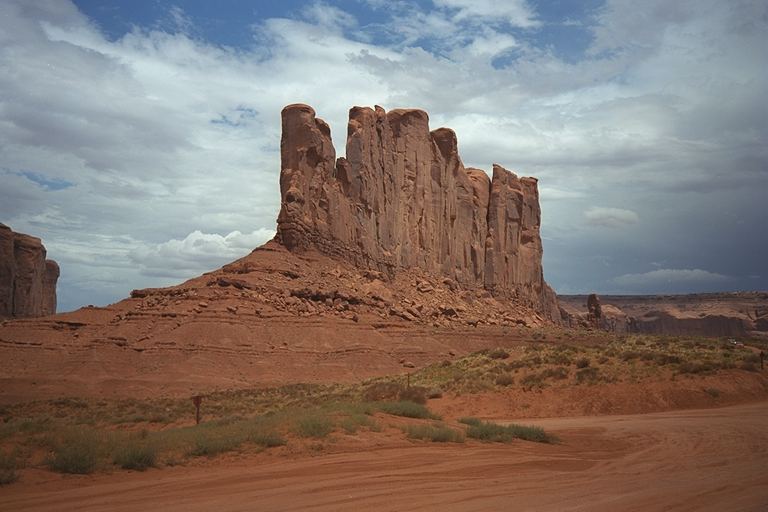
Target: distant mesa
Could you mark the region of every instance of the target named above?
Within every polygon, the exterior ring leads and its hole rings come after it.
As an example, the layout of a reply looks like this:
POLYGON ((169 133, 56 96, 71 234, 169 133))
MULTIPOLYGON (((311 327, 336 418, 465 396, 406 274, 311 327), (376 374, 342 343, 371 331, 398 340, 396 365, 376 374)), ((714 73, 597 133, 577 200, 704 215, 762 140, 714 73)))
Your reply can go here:
POLYGON ((55 261, 46 259, 46 250, 40 239, 29 235, 14 232, 6 225, 0 223, 0 318, 29 317, 44 316, 56 313, 56 286, 59 275, 59 266, 55 261))
POLYGON ((482 170, 465 168, 459 155, 455 132, 444 127, 430 132, 427 112, 414 109, 398 109, 387 112, 382 108, 352 107, 349 118, 346 157, 337 158, 329 127, 309 105, 291 104, 282 110, 281 170, 280 183, 282 201, 275 238, 290 251, 314 250, 390 276, 403 269, 418 269, 432 275, 444 276, 467 288, 482 288, 496 297, 512 299, 533 309, 549 320, 558 321, 560 316, 555 293, 543 280, 539 198, 536 178, 522 178, 494 163, 492 179, 482 170))

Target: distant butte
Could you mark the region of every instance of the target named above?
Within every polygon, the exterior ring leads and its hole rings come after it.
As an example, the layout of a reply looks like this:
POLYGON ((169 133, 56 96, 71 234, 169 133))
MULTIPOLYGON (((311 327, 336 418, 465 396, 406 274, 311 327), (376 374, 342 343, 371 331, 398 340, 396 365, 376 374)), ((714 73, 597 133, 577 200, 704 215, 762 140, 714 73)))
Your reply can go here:
POLYGON ((46 259, 46 250, 39 238, 14 232, 7 226, 0 223, 0 318, 29 317, 45 316, 56 313, 56 286, 59 275, 59 266, 55 261, 46 259))
POLYGON ((513 299, 555 322, 560 318, 555 292, 543 281, 539 199, 536 178, 522 178, 494 163, 492 179, 482 170, 465 168, 459 155, 456 134, 448 128, 429 129, 427 112, 414 109, 398 109, 387 112, 382 108, 352 107, 349 118, 346 157, 337 159, 329 127, 308 104, 292 104, 282 110, 281 170, 280 183, 282 200, 276 239, 292 252, 313 249, 330 256, 354 263, 358 267, 380 271, 391 277, 401 269, 419 269, 429 274, 447 277, 463 287, 485 289, 496 297, 513 299))

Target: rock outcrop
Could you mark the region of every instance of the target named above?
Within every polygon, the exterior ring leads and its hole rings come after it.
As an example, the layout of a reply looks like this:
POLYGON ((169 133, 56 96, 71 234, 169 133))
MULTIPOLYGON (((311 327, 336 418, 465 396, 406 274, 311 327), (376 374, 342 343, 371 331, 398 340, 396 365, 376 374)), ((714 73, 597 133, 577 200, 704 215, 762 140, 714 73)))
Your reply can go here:
POLYGON ((0 224, 0 318, 45 316, 56 312, 56 285, 59 275, 59 268, 55 261, 46 260, 46 250, 39 238, 14 232, 7 226, 0 224))
POLYGON ((522 178, 496 164, 491 178, 482 170, 465 168, 459 156, 455 132, 446 128, 430 131, 425 111, 395 109, 387 113, 381 108, 354 107, 350 111, 346 156, 337 160, 328 125, 308 105, 294 104, 283 108, 281 149, 282 165, 280 180, 282 203, 278 219, 277 240, 291 251, 312 249, 368 269, 382 272, 391 277, 401 269, 419 269, 429 274, 443 276, 468 289, 483 288, 495 296, 517 300, 556 322, 560 317, 555 294, 543 279, 539 202, 536 178, 522 178))

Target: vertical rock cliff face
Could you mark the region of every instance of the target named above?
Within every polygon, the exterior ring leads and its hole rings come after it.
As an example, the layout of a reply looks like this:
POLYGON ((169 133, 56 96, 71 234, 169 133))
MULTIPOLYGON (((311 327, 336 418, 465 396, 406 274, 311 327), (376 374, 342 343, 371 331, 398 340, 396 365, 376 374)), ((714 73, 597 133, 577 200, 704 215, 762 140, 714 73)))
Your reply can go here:
POLYGON ((0 317, 21 317, 42 316, 56 313, 56 285, 59 275, 59 268, 55 261, 46 260, 46 250, 39 239, 28 235, 13 232, 9 227, 0 223, 0 317))
POLYGON ((277 239, 290 250, 315 249, 366 268, 378 269, 391 275, 403 268, 418 268, 425 272, 449 277, 467 288, 485 288, 496 296, 514 298, 529 305, 554 320, 559 318, 556 296, 544 281, 541 263, 540 213, 536 178, 521 178, 495 164, 492 179, 481 169, 465 169, 459 156, 455 132, 444 127, 430 132, 427 114, 420 110, 385 110, 355 107, 350 110, 346 156, 337 160, 328 125, 316 116, 312 107, 297 104, 285 107, 282 114, 282 167, 280 180, 282 205, 278 221, 277 239))

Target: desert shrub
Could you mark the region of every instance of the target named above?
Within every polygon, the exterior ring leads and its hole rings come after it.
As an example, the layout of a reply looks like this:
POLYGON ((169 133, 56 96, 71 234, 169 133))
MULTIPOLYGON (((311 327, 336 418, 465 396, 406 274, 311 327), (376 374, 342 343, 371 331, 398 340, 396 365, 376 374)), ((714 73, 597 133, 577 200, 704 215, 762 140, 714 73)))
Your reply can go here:
POLYGON ((597 359, 598 364, 604 364, 608 362, 609 360, 608 356, 602 355, 597 359))
POLYGON ((545 361, 550 364, 567 365, 571 363, 572 359, 569 353, 565 351, 561 350, 546 356, 545 361))
POLYGON ((364 426, 367 427, 373 426, 374 422, 368 415, 364 414, 353 414, 346 417, 341 420, 340 425, 346 432, 352 434, 356 432, 359 428, 364 426))
POLYGON ((720 390, 716 388, 708 388, 704 390, 707 394, 714 398, 718 398, 720 395, 720 390))
POLYGON ((412 418, 431 419, 440 419, 423 405, 407 401, 399 401, 395 402, 384 402, 377 404, 380 411, 388 414, 412 418))
POLYGON ((592 367, 588 367, 577 370, 576 375, 576 382, 579 384, 596 382, 599 378, 599 372, 598 368, 592 367))
POLYGON ((514 384, 514 377, 508 373, 504 373, 496 377, 495 382, 497 385, 502 386, 509 386, 513 384, 514 384))
POLYGON ((48 461, 49 468, 54 471, 62 473, 85 474, 93 472, 96 467, 102 441, 95 432, 89 429, 78 428, 66 432, 64 436, 54 444, 53 451, 48 461))
POLYGON ((533 373, 524 376, 520 381, 520 385, 526 390, 530 390, 535 387, 540 387, 544 385, 543 379, 541 375, 537 373, 533 373))
POLYGON ((749 353, 751 354, 744 355, 741 360, 745 363, 759 364, 760 363, 760 359, 759 355, 754 353, 749 353))
POLYGON ((556 367, 552 368, 548 368, 544 370, 540 373, 541 378, 546 379, 550 379, 561 380, 567 378, 569 373, 567 368, 563 367, 556 367))
POLYGON ((678 356, 669 354, 657 353, 655 356, 656 363, 660 365, 676 364, 680 364, 683 360, 678 356))
POLYGON ((449 442, 460 443, 464 442, 464 434, 461 432, 442 425, 408 425, 404 430, 408 438, 426 440, 434 442, 449 442))
POLYGON ((124 469, 144 471, 148 468, 156 465, 157 450, 155 446, 142 439, 130 439, 120 444, 113 455, 113 463, 124 469))
POLYGON ((244 440, 242 436, 236 435, 227 435, 227 433, 213 431, 209 429, 199 430, 193 440, 192 446, 187 451, 188 455, 195 456, 203 456, 212 457, 219 454, 235 450, 243 444, 244 440))
POLYGON ((444 395, 443 394, 441 390, 437 388, 431 388, 427 393, 427 399, 435 399, 440 398, 444 395))
POLYGON ((420 386, 412 386, 401 390, 397 397, 401 401, 408 401, 420 404, 425 404, 427 400, 427 395, 428 389, 424 387, 420 386))
POLYGON ((295 423, 294 429, 297 435, 306 438, 324 438, 333 431, 333 422, 326 416, 319 413, 307 414, 297 419, 295 423))
POLYGON ((0 450, 0 485, 6 485, 14 482, 18 480, 19 476, 17 469, 18 467, 16 456, 10 453, 0 450))
POLYGON ((500 348, 496 348, 488 352, 487 356, 492 359, 505 359, 509 358, 509 353, 505 350, 500 348))
POLYGON ((589 358, 583 357, 585 358, 579 358, 576 362, 576 367, 579 368, 586 368, 590 365, 590 361, 589 358))
POLYGON ((479 419, 474 417, 463 417, 458 420, 458 422, 468 425, 473 426, 478 426, 483 422, 479 419))
POLYGON ((369 385, 363 392, 363 400, 368 402, 385 401, 397 400, 401 392, 405 389, 403 385, 395 382, 379 382, 369 385))
POLYGON ((678 367, 678 372, 682 374, 695 374, 710 373, 717 369, 717 365, 713 363, 709 362, 683 362, 678 367))
POLYGON ((620 358, 624 361, 629 361, 635 359, 636 359, 641 356, 640 352, 634 351, 625 351, 620 354, 620 358))
POLYGON ((748 362, 742 362, 742 363, 739 368, 746 371, 754 372, 758 372, 759 368, 754 363, 748 362))
POLYGON ((286 440, 276 432, 261 432, 257 431, 250 434, 249 439, 252 443, 268 448, 286 445, 286 440))
POLYGON ((546 443, 551 443, 556 441, 555 437, 548 434, 540 427, 534 426, 527 426, 512 424, 506 426, 488 422, 480 422, 480 424, 472 425, 467 429, 467 437, 476 439, 487 442, 496 442, 507 443, 511 442, 515 439, 520 439, 537 442, 546 443))

